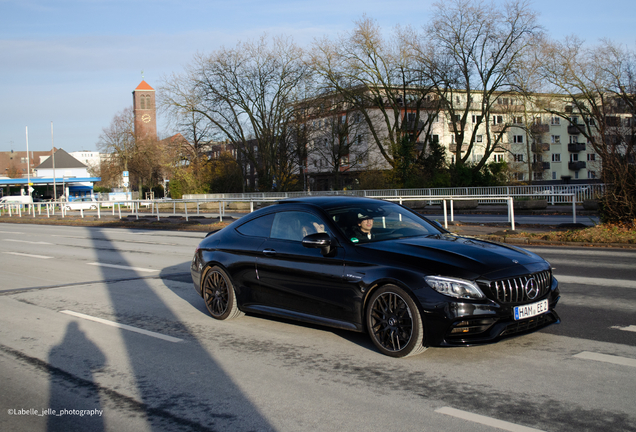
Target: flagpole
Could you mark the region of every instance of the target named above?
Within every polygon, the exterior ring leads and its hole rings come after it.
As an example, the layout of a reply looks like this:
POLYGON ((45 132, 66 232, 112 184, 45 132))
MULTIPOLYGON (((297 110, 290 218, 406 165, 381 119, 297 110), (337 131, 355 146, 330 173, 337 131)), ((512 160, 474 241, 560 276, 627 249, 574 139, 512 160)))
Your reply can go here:
POLYGON ((54 191, 53 189, 54 194, 53 199, 55 203, 57 201, 56 192, 56 186, 55 165, 55 156, 54 144, 53 127, 53 123, 51 120, 51 129, 52 149, 52 156, 53 176, 53 181, 54 191))
POLYGON ((26 127, 26 141, 27 161, 27 188, 28 196, 31 196, 30 185, 30 160, 29 155, 28 134, 28 127, 26 127))

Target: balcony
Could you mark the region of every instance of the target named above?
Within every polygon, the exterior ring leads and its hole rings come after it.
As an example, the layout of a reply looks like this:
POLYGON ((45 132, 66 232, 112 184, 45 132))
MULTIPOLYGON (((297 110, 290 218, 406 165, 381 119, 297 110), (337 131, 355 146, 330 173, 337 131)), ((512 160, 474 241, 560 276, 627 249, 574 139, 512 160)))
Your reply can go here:
POLYGON ((535 153, 540 153, 545 152, 550 150, 550 144, 548 143, 532 143, 531 146, 531 151, 535 153))
POLYGON ((550 162, 533 162, 532 165, 532 170, 535 172, 545 171, 550 169, 550 162))
MULTIPOLYGON (((457 149, 457 144, 450 144, 449 147, 449 151, 452 153, 456 153, 457 149)), ((461 148, 461 152, 466 152, 468 149, 468 145, 462 145, 461 148)))
POLYGON ((570 125, 567 127, 568 133, 568 134, 573 135, 577 135, 581 133, 581 128, 582 130, 583 125, 570 125))
POLYGON ((586 167, 586 162, 582 161, 577 161, 575 162, 569 162, 568 165, 569 170, 576 171, 580 170, 581 169, 585 169, 586 167))
POLYGON ((577 153, 583 151, 585 151, 586 147, 586 144, 584 143, 572 143, 568 144, 568 151, 572 153, 577 153))
POLYGON ((549 125, 545 124, 533 124, 531 127, 531 133, 535 135, 543 134, 549 132, 549 125))

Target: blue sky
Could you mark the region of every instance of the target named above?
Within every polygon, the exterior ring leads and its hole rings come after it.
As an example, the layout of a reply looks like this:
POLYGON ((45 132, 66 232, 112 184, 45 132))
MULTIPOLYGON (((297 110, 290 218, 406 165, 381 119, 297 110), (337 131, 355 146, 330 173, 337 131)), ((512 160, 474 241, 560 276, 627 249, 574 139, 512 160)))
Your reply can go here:
MULTIPOLYGON (((234 46, 237 42, 257 38, 265 32, 271 35, 285 34, 293 37, 298 44, 308 46, 314 38, 346 32, 364 15, 376 19, 387 32, 399 24, 417 27, 428 22, 433 2, 404 0, 398 2, 366 0, 283 1, 121 0, 0 0, 0 151, 26 150, 26 126, 29 131, 29 150, 43 151, 51 149, 51 122, 53 122, 55 146, 69 151, 94 150, 102 129, 110 124, 113 116, 132 104, 132 92, 141 81, 141 70, 149 84, 157 89, 163 77, 182 70, 197 52, 208 53, 222 46, 234 46)), ((551 36, 558 39, 574 34, 592 44, 605 37, 634 48, 636 41, 636 2, 632 0, 599 1, 537 0, 530 4, 540 14, 539 21, 551 36)), ((161 116, 158 120, 159 133, 170 133, 161 116)))

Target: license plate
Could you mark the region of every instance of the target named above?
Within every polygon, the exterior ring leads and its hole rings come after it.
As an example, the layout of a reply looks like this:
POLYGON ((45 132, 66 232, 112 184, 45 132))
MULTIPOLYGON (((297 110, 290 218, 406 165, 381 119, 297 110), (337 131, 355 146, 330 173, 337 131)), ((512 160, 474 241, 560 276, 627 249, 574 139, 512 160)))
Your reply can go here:
POLYGON ((514 320, 520 320, 539 315, 544 313, 549 310, 548 301, 547 299, 536 303, 520 306, 514 307, 514 320))

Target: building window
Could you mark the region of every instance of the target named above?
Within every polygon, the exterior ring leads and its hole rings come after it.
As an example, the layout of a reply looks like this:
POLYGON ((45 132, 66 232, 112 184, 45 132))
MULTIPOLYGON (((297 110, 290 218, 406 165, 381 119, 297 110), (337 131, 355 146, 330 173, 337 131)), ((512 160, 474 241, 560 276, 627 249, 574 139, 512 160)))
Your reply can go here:
POLYGON ((140 109, 145 109, 145 96, 143 95, 141 95, 140 100, 140 109))
POLYGON ((542 180, 543 175, 542 174, 541 172, 534 172, 533 175, 534 180, 542 180))
POLYGON ((569 142, 574 144, 578 143, 578 136, 574 135, 570 135, 569 138, 569 142))
POLYGON ((502 154, 495 154, 494 157, 494 161, 497 162, 503 162, 504 160, 504 155, 502 154))
POLYGON ((523 172, 519 172, 521 173, 515 173, 513 174, 513 178, 518 181, 523 181, 525 176, 523 172))
POLYGON ((517 162, 523 162, 524 160, 524 155, 522 154, 515 154, 514 157, 514 161, 517 162))
POLYGON ((594 171, 588 171, 587 175, 588 179, 596 179, 596 172, 594 171))
POLYGON ((523 124, 523 118, 521 117, 514 117, 514 123, 517 124, 523 124))
POLYGON ((570 162, 577 162, 578 160, 578 154, 576 153, 571 153, 570 156, 570 162))
POLYGON ((554 144, 559 144, 561 143, 560 139, 560 135, 552 135, 551 138, 551 143, 554 144))
POLYGON ((552 180, 556 180, 557 178, 557 172, 552 172, 552 180))
POLYGON ((552 156, 552 162, 561 162, 561 155, 557 153, 553 153, 552 156))
POLYGON ((578 124, 578 116, 573 116, 571 117, 570 118, 570 122, 573 126, 574 125, 578 124))
POLYGON ((587 161, 595 161, 596 159, 596 154, 592 153, 588 153, 587 156, 587 161))
POLYGON ((481 135, 476 135, 475 140, 478 143, 482 143, 483 141, 483 136, 481 135))
POLYGON ((554 126, 560 125, 560 117, 554 116, 552 117, 551 118, 551 125, 556 125, 554 126))
POLYGON ((503 124, 503 116, 494 116, 492 117, 493 121, 493 125, 503 124))
POLYGON ((574 178, 577 179, 579 178, 579 171, 575 171, 574 174, 574 178))
POLYGON ((523 143, 523 135, 514 135, 513 138, 513 142, 516 143, 523 143))
POLYGON ((481 123, 483 116, 481 115, 472 115, 472 123, 481 123))

